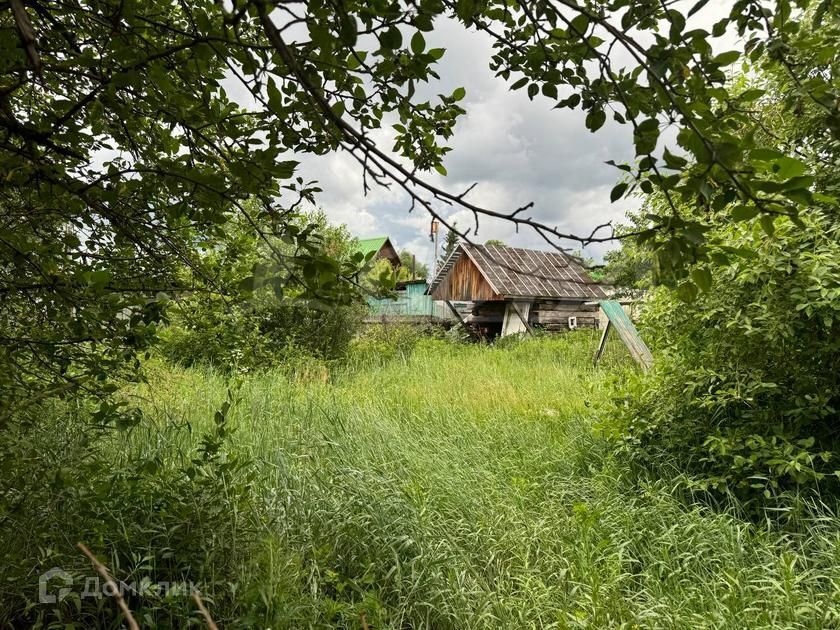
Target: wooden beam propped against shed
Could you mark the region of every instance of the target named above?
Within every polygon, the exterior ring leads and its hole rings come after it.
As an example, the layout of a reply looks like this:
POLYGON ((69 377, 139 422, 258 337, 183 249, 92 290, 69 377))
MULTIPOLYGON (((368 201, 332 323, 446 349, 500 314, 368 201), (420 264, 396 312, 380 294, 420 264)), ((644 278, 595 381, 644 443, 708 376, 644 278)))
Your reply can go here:
POLYGON ((473 336, 473 332, 468 325, 462 318, 459 312, 449 300, 444 300, 445 303, 452 312, 457 320, 468 334, 471 338, 473 336))
POLYGON ((533 328, 527 320, 527 318, 523 316, 516 304, 516 302, 510 302, 511 306, 514 311, 524 326, 528 334, 533 337, 534 336, 534 332, 533 328))

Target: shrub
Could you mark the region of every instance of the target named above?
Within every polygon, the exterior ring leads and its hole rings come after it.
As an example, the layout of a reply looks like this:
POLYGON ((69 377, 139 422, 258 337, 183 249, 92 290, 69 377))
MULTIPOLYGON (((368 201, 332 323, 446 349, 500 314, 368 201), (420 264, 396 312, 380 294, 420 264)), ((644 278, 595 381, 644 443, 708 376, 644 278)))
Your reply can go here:
POLYGON ((617 432, 634 458, 658 469, 671 465, 694 474, 694 485, 747 499, 775 496, 788 489, 835 485, 840 459, 837 425, 840 402, 840 343, 837 314, 840 307, 840 248, 837 231, 825 221, 811 217, 803 229, 786 220, 777 222, 777 237, 769 240, 762 232, 745 228, 725 233, 723 241, 730 252, 748 248, 758 253, 717 269, 713 286, 690 303, 681 302, 670 290, 658 289, 647 302, 642 322, 645 334, 656 350, 656 365, 652 373, 634 379, 619 399, 617 432))
POLYGON ((213 366, 225 371, 238 367, 248 367, 259 365, 265 359, 260 351, 264 348, 259 333, 258 321, 239 309, 226 309, 221 303, 187 300, 173 308, 170 316, 172 323, 161 331, 159 349, 164 356, 174 363, 187 367, 199 365, 213 366))
POLYGON ((169 326, 161 332, 161 352, 169 360, 182 366, 211 365, 223 371, 248 370, 298 362, 301 358, 333 361, 344 356, 351 340, 359 329, 364 310, 359 289, 346 279, 356 275, 362 262, 354 252, 353 241, 345 226, 330 225, 324 212, 297 215, 282 238, 276 235, 264 241, 255 234, 247 222, 232 222, 222 243, 204 255, 202 261, 213 278, 218 292, 199 291, 179 297, 168 310, 169 326), (286 266, 271 262, 278 252, 296 261, 303 251, 316 256, 305 269, 294 273, 286 266))
POLYGON ((209 365, 225 371, 244 370, 296 363, 303 358, 331 361, 344 357, 354 336, 361 324, 363 306, 334 306, 327 308, 316 302, 277 298, 272 295, 261 294, 249 303, 228 307, 215 300, 187 300, 181 303, 172 314, 172 324, 161 333, 161 352, 168 359, 182 366, 209 365))

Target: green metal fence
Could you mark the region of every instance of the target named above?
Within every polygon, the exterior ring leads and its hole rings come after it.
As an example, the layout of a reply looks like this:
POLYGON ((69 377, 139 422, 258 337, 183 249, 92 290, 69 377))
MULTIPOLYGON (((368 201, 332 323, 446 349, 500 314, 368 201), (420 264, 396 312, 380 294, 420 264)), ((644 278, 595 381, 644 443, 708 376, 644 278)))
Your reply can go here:
POLYGON ((368 302, 372 316, 383 316, 391 318, 408 317, 425 317, 447 318, 449 313, 444 304, 434 301, 431 296, 425 293, 428 286, 425 281, 414 281, 405 284, 403 288, 396 292, 396 299, 380 299, 369 297, 368 302))

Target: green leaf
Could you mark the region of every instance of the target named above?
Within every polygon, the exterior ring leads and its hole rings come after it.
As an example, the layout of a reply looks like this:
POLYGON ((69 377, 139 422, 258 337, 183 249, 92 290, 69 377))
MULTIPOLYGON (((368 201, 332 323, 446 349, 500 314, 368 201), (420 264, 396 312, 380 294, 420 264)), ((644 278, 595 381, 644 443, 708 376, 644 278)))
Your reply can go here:
POLYGON ((760 221, 761 226, 767 235, 773 236, 775 232, 775 226, 774 217, 766 214, 761 216, 760 221))
POLYGON ((776 150, 767 148, 757 148, 750 151, 750 157, 752 160, 765 161, 772 161, 784 157, 784 154, 776 150))
POLYGON ((692 16, 703 8, 710 0, 700 0, 695 3, 689 11, 687 15, 688 17, 692 16))
POLYGON ((572 94, 566 98, 559 101, 555 107, 556 108, 575 108, 580 104, 581 100, 581 95, 574 93, 576 94, 572 94))
POLYGON ((267 85, 268 104, 271 110, 276 113, 282 112, 283 106, 283 97, 280 91, 277 87, 273 78, 269 78, 267 85))
POLYGON ((447 171, 445 167, 441 164, 435 164, 434 168, 440 175, 445 176, 447 175, 447 171))
POLYGON ((706 268, 695 268, 690 273, 691 277, 694 282, 702 291, 707 292, 711 289, 712 283, 712 273, 706 268))
POLYGON ((459 101, 466 97, 466 90, 462 87, 458 87, 452 92, 452 97, 455 101, 459 101))
POLYGON ((685 18, 678 10, 669 10, 667 13, 669 21, 670 21, 669 36, 670 41, 675 44, 680 42, 682 38, 686 23, 685 18))
POLYGON ((613 203, 619 199, 623 196, 628 187, 628 183, 622 182, 613 187, 610 196, 611 203, 613 203))
POLYGON ((328 50, 332 50, 332 45, 334 41, 334 37, 326 26, 318 22, 310 22, 308 26, 309 35, 313 43, 314 43, 320 48, 328 50))
POLYGON ((813 195, 810 190, 799 188, 800 189, 786 190, 783 192, 784 196, 793 201, 801 205, 811 205, 813 202, 813 195))
POLYGON ((392 26, 378 37, 382 48, 393 50, 399 49, 402 44, 402 35, 399 29, 396 26, 392 26))
POLYGON ((742 258, 753 260, 757 258, 758 254, 752 249, 745 247, 721 246, 721 249, 731 254, 738 256, 742 258))
POLYGON ((274 165, 273 171, 277 177, 284 179, 289 179, 293 176, 300 162, 295 160, 286 160, 278 162, 274 165))
POLYGON ((687 160, 679 156, 673 154, 666 148, 663 154, 663 158, 667 167, 674 169, 681 169, 687 165, 687 160))
POLYGON ((426 44, 425 39, 422 33, 418 30, 414 34, 411 39, 411 48, 412 52, 416 54, 420 54, 424 52, 426 44))
POLYGON ((358 24, 355 16, 343 11, 339 15, 339 37, 344 45, 352 48, 356 43, 358 36, 358 24))
POLYGON ((346 61, 346 65, 349 70, 354 70, 358 68, 365 59, 367 55, 367 51, 355 51, 348 54, 346 61))
POLYGON ((697 286, 691 282, 684 282, 677 287, 676 292, 678 297, 683 301, 687 303, 690 303, 695 301, 698 294, 697 286))
POLYGON ((461 20, 467 24, 471 23, 476 12, 477 8, 477 4, 476 0, 457 0, 456 9, 456 14, 461 20))
POLYGON ((613 166, 623 171, 628 172, 632 172, 632 167, 627 164, 619 164, 612 160, 606 160, 605 164, 613 166))
POLYGON ((729 65, 736 62, 740 58, 741 54, 739 51, 734 50, 722 53, 712 58, 712 62, 716 64, 724 66, 729 65))
POLYGON ((813 176, 805 175, 801 175, 792 177, 784 182, 783 187, 784 190, 809 189, 814 183, 815 179, 813 176))
POLYGON ((96 287, 102 287, 111 281, 112 277, 112 273, 106 270, 97 270, 89 273, 88 278, 88 283, 96 287))
POLYGON ((737 221, 744 221, 749 220, 757 216, 759 212, 758 208, 753 205, 736 205, 731 211, 732 218, 737 221))
POLYGON ((571 20, 569 31, 572 34, 578 37, 585 35, 590 23, 588 16, 582 13, 581 13, 571 20))
POLYGON ((413 24, 415 27, 422 31, 429 32, 433 30, 433 16, 427 13, 421 13, 416 14, 413 24))
POLYGON ((601 109, 596 109, 589 112, 586 117, 585 124, 586 128, 593 132, 595 132, 603 126, 606 120, 606 113, 601 109))
POLYGON ((516 90, 520 89, 530 82, 528 77, 522 77, 516 81, 511 85, 510 90, 516 90))
POLYGON ((238 283, 238 287, 239 291, 246 292, 250 292, 254 290, 255 280, 253 276, 249 276, 244 278, 238 283))
POLYGON ((803 162, 797 159, 785 156, 774 160, 773 165, 773 170, 780 179, 786 180, 803 175, 807 167, 803 162))
POLYGON ((634 131, 634 141, 637 155, 646 155, 651 153, 655 150, 659 135, 659 122, 655 119, 651 118, 643 121, 639 124, 634 131))
POLYGON ((711 155, 704 141, 704 138, 696 133, 693 129, 686 127, 681 130, 678 134, 678 141, 679 145, 688 150, 694 155, 698 162, 703 163, 708 163, 711 159, 711 155))
POLYGON ((758 89, 750 89, 745 91, 738 95, 739 99, 746 102, 752 102, 757 100, 766 94, 766 90, 758 89))

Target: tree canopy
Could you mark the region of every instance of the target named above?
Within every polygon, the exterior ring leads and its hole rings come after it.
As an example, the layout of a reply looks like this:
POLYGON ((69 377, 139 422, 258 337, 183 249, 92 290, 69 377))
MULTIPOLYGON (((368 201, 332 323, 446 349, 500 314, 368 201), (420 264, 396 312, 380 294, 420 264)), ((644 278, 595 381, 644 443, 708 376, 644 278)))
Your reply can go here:
POLYGON ((705 237, 712 221, 758 221, 769 234, 778 215, 796 220, 802 207, 835 204, 832 195, 814 192, 812 168, 799 147, 758 131, 765 87, 729 80, 733 68, 772 70, 785 77, 786 92, 777 106, 783 114, 813 107, 824 113, 826 142, 840 138, 836 79, 838 8, 827 0, 736 0, 710 30, 693 25, 709 8, 704 0, 683 7, 659 0, 542 0, 531 2, 440 0, 322 3, 318 2, 110 0, 57 3, 11 0, 0 5, 0 205, 0 291, 3 295, 2 362, 15 368, 1 378, 23 400, 64 390, 96 387, 152 341, 168 297, 181 291, 220 291, 205 270, 202 252, 212 248, 233 216, 240 216, 267 244, 276 238, 294 245, 291 252, 269 247, 273 259, 237 285, 246 291, 264 282, 328 300, 350 301, 361 260, 341 261, 325 252, 292 218, 320 189, 298 176, 296 156, 344 150, 357 159, 367 186, 384 185, 403 190, 413 204, 448 224, 438 208, 466 209, 476 222, 458 235, 470 239, 483 217, 502 218, 531 229, 556 246, 570 239, 580 245, 615 238, 610 225, 594 226, 591 234, 571 234, 531 218, 527 199, 517 208, 483 207, 471 201, 470 190, 452 190, 432 184, 425 173, 446 173, 445 156, 467 92, 462 86, 429 100, 417 86, 437 80, 446 51, 427 46, 426 36, 439 20, 452 20, 492 38, 495 52, 488 62, 501 81, 558 107, 585 111, 587 128, 596 133, 609 117, 626 128, 638 154, 634 164, 615 163, 621 178, 610 197, 659 191, 669 208, 631 235, 654 244, 658 269, 693 292, 708 287, 705 276, 686 278, 686 265, 707 255, 705 237), (225 84, 235 80, 254 98, 247 106, 230 100, 225 84), (393 149, 378 145, 373 132, 389 125, 396 134, 393 149), (714 42, 735 33, 744 49, 718 51, 714 42), (687 215, 679 210, 686 204, 701 211, 687 215))
POLYGON ((415 253, 408 249, 402 249, 399 254, 401 263, 399 270, 399 280, 423 279, 428 277, 429 271, 428 265, 422 262, 422 258, 417 256, 415 253))

